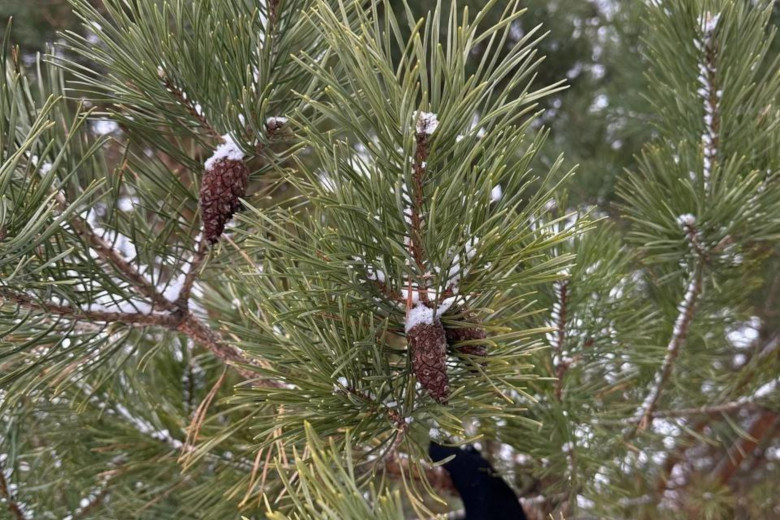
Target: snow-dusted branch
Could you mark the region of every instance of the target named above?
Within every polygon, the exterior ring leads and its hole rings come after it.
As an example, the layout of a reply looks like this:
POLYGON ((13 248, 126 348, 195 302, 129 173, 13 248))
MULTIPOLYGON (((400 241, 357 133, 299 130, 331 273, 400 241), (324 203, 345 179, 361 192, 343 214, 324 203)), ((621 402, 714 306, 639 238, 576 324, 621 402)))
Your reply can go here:
POLYGON ((690 325, 693 319, 695 308, 702 286, 701 268, 696 266, 687 285, 686 292, 678 308, 678 315, 675 321, 673 331, 667 347, 666 355, 661 368, 656 374, 650 391, 635 416, 636 426, 635 430, 643 430, 652 422, 654 411, 663 389, 671 374, 675 361, 679 354, 680 350, 686 339, 690 325))
POLYGON ((557 315, 556 326, 557 330, 555 340, 553 356, 553 362, 555 366, 556 377, 555 388, 555 393, 556 399, 560 402, 562 398, 563 384, 563 379, 569 367, 569 361, 564 359, 564 352, 565 334, 567 319, 567 312, 568 292, 569 286, 568 281, 555 283, 557 291, 557 315))
POLYGON ((170 315, 100 311, 86 310, 74 307, 57 304, 51 302, 41 303, 37 302, 27 295, 0 287, 0 296, 3 300, 10 301, 25 309, 33 311, 56 315, 76 321, 82 321, 104 323, 121 323, 132 326, 159 326, 171 328, 175 328, 178 322, 176 318, 170 315))
POLYGON ((77 322, 84 321, 96 323, 117 323, 140 327, 155 326, 177 331, 186 335, 196 343, 208 349, 218 358, 224 362, 233 366, 242 377, 254 380, 255 384, 263 386, 281 386, 278 382, 267 380, 257 380, 257 374, 244 366, 251 363, 240 350, 224 342, 211 328, 190 312, 180 313, 156 314, 92 311, 51 303, 39 303, 26 295, 0 287, 0 297, 13 302, 23 308, 36 312, 56 315, 77 322))
POLYGON ((628 437, 632 436, 638 431, 643 430, 649 426, 653 419, 656 406, 665 385, 671 375, 674 364, 687 337, 689 329, 695 313, 695 308, 702 290, 703 276, 703 265, 706 258, 705 253, 701 248, 701 243, 696 225, 696 218, 692 215, 683 215, 678 218, 678 222, 685 232, 685 236, 693 253, 692 267, 684 296, 678 307, 678 314, 674 324, 671 337, 667 346, 666 355, 660 370, 656 373, 651 389, 634 416, 635 427, 627 433, 628 437))
POLYGON ((717 48, 714 35, 720 15, 713 15, 707 12, 701 19, 701 37, 695 40, 695 45, 701 54, 698 66, 698 76, 699 88, 697 92, 702 99, 705 113, 704 118, 704 125, 705 129, 702 135, 702 141, 704 161, 703 168, 703 180, 706 193, 710 191, 711 178, 714 165, 718 155, 720 120, 720 104, 723 92, 717 88, 717 48))
MULTIPOLYGON (((75 217, 69 221, 74 229, 107 264, 122 273, 140 294, 148 298, 160 308, 170 312, 163 314, 149 314, 84 310, 53 304, 40 305, 24 294, 5 291, 0 293, 5 298, 9 298, 24 307, 36 311, 51 313, 79 321, 106 323, 122 323, 135 326, 159 326, 183 333, 195 342, 209 349, 216 357, 233 366, 242 377, 255 380, 255 384, 266 386, 280 386, 277 382, 265 380, 257 380, 255 373, 241 366, 250 363, 239 349, 223 342, 219 336, 207 325, 188 310, 188 302, 193 287, 207 254, 207 242, 201 238, 186 274, 176 301, 171 301, 136 268, 94 230, 89 221, 80 217, 75 217)), ((57 204, 64 210, 68 205, 62 193, 57 196, 57 204)))
POLYGON ((653 418, 669 418, 686 417, 700 415, 710 415, 726 413, 730 413, 742 410, 753 410, 760 406, 751 400, 740 399, 718 405, 668 410, 660 410, 652 413, 653 418))
MULTIPOLYGON (((88 221, 76 215, 69 221, 74 230, 83 238, 101 260, 121 273, 135 288, 139 293, 150 300, 153 306, 167 310, 175 310, 176 306, 163 295, 139 270, 120 254, 117 250, 95 231, 88 221)), ((67 204, 64 197, 58 196, 57 201, 63 210, 67 204)))
POLYGON ((81 499, 79 503, 79 507, 70 514, 63 517, 63 520, 78 520, 85 518, 103 503, 110 493, 108 486, 108 482, 106 481, 103 486, 81 499))

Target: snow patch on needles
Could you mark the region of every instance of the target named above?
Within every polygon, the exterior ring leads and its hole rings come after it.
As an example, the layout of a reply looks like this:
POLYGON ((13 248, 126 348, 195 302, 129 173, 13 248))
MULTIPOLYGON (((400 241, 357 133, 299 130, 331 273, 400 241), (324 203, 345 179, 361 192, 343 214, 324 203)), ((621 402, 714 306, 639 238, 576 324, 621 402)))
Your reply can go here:
POLYGON ((287 123, 288 119, 287 117, 268 117, 266 120, 266 124, 270 126, 273 125, 277 126, 281 126, 287 123))
POLYGON ((683 214, 677 217, 677 223, 682 227, 691 227, 695 225, 696 221, 696 217, 691 214, 683 214))
POLYGON ((758 388, 754 394, 754 399, 763 398, 773 394, 777 391, 778 384, 780 383, 780 379, 777 379, 765 384, 758 388))
POLYGON ((499 183, 498 185, 494 186, 491 191, 491 202, 497 202, 502 199, 503 193, 502 187, 499 183))
POLYGON ((445 299, 440 302, 437 308, 437 315, 441 315, 447 312, 452 305, 454 305, 458 297, 454 296, 445 299))
POLYGON ((214 153, 205 163, 206 170, 211 170, 217 162, 224 160, 230 160, 239 161, 244 158, 244 154, 229 134, 226 134, 221 137, 224 139, 224 143, 218 146, 214 153))
POLYGON ((417 134, 430 135, 434 133, 438 126, 439 122, 436 114, 428 112, 415 112, 414 115, 416 122, 416 130, 417 134))
POLYGON ((97 120, 92 123, 92 129, 95 134, 100 135, 107 135, 111 134, 115 132, 119 129, 119 125, 116 122, 109 119, 102 118, 97 120))
MULTIPOLYGON (((468 274, 470 263, 476 254, 476 248, 479 242, 479 237, 474 237, 466 242, 463 254, 455 255, 447 272, 446 282, 452 286, 453 290, 457 290, 461 280, 468 274)), ((436 266, 435 270, 440 273, 440 269, 436 266)))
POLYGON ((714 14, 710 12, 707 12, 700 17, 700 22, 702 30, 706 34, 711 34, 716 28, 720 18, 721 14, 719 13, 714 14))

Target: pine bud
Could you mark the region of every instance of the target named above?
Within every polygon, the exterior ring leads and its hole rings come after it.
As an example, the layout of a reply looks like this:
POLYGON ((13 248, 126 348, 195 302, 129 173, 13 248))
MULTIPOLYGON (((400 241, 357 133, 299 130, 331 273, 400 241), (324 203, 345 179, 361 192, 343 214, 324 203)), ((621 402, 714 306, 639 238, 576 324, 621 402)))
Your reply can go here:
POLYGON ((241 206, 239 199, 245 195, 248 185, 249 169, 243 161, 229 158, 224 158, 207 165, 200 190, 200 204, 204 229, 204 236, 207 241, 212 244, 216 243, 223 232, 227 223, 241 206))
POLYGON ((446 404, 450 393, 446 363, 446 355, 447 345, 444 329, 437 318, 433 323, 420 323, 411 328, 407 333, 407 340, 411 351, 413 371, 421 385, 439 403, 446 404))

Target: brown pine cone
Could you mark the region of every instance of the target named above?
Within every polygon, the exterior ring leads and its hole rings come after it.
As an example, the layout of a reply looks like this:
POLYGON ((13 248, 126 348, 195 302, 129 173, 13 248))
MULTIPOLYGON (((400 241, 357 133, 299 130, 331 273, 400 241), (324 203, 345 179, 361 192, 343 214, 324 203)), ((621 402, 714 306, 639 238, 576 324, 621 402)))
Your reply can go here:
MULTIPOLYGON (((445 332, 448 345, 457 353, 467 355, 476 358, 486 358, 488 353, 487 345, 483 342, 487 338, 487 334, 480 321, 477 317, 467 314, 461 321, 468 322, 474 326, 452 325, 445 326, 445 332), (461 345, 459 344, 468 341, 479 341, 479 343, 461 345)), ((479 372, 473 365, 470 369, 471 372, 479 372)), ((484 365, 484 360, 479 362, 484 365)))
POLYGON ((433 323, 420 323, 411 328, 407 333, 407 340, 411 351, 413 371, 420 383, 436 401, 442 404, 446 404, 450 393, 446 363, 446 355, 447 345, 444 329, 437 318, 433 323))
POLYGON ((239 199, 245 195, 248 185, 249 169, 243 161, 229 158, 223 158, 209 165, 206 169, 200 189, 200 204, 204 229, 204 238, 211 244, 216 243, 223 232, 226 224, 241 207, 239 199))
POLYGON ((487 336, 485 329, 478 325, 472 327, 461 327, 449 326, 445 327, 446 338, 449 345, 458 353, 464 354, 477 357, 483 357, 487 356, 487 346, 481 343, 477 344, 459 345, 459 343, 468 341, 485 340, 487 336))

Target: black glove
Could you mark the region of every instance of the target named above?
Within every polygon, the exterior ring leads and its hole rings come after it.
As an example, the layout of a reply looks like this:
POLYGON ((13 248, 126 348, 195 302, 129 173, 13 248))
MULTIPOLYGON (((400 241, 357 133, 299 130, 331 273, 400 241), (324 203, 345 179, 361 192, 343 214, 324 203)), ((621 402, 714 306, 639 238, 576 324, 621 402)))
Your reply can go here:
POLYGON ((453 459, 443 465, 451 476, 454 485, 460 494, 466 513, 466 520, 527 520, 519 500, 515 493, 505 481, 497 474, 488 461, 472 446, 468 446, 462 449, 454 447, 443 446, 431 441, 429 448, 429 455, 434 462, 440 461, 450 456, 455 455, 453 459))

